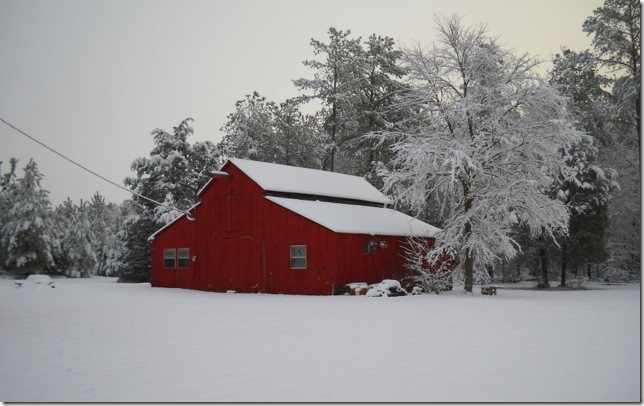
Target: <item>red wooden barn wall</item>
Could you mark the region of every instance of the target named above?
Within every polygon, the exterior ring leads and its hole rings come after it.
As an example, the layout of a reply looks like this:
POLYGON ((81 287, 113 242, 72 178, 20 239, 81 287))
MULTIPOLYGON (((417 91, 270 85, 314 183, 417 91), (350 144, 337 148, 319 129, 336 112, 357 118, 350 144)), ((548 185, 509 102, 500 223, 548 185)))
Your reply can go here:
POLYGON ((183 217, 157 235, 153 243, 152 286, 175 287, 224 292, 230 290, 245 293, 261 292, 272 293, 328 295, 338 291, 346 284, 353 282, 375 283, 388 278, 400 279, 404 273, 401 243, 405 237, 375 236, 335 233, 264 198, 264 190, 230 162, 222 170, 230 173, 230 178, 214 178, 201 194, 202 202, 193 212, 194 222, 183 217), (190 269, 163 269, 163 250, 167 248, 189 247, 196 257, 190 269), (290 245, 307 245, 307 269, 290 269, 290 245), (373 240, 386 243, 386 248, 377 247, 375 254, 363 254, 363 242, 373 240))
POLYGON ((195 237, 196 223, 183 216, 155 237, 152 246, 152 276, 151 280, 152 286, 188 288, 195 288, 196 263, 192 261, 192 257, 196 255, 195 244, 195 237), (165 269, 163 266, 164 259, 163 252, 165 248, 189 248, 191 257, 190 264, 188 269, 165 269))

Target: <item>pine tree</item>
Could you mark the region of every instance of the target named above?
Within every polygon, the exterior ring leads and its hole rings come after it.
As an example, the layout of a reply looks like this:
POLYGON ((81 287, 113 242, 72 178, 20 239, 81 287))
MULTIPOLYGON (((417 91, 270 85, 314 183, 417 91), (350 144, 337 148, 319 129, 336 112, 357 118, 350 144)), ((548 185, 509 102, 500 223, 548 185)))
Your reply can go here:
POLYGON ((95 239, 95 232, 97 228, 92 227, 89 215, 89 204, 82 200, 75 206, 69 198, 56 208, 53 215, 55 224, 54 231, 55 238, 54 257, 56 265, 56 272, 69 277, 89 277, 94 269, 97 259, 93 243, 95 239))
POLYGON ((125 263, 124 258, 128 252, 126 246, 128 239, 129 230, 127 220, 131 214, 136 210, 132 200, 126 200, 119 205, 114 205, 112 215, 112 231, 105 242, 104 251, 105 262, 102 275, 107 276, 113 276, 118 275, 123 268, 125 263))
POLYGON ((636 146, 639 156, 641 152, 641 87, 640 83, 641 73, 641 6, 638 0, 606 0, 603 6, 593 11, 594 15, 585 20, 583 27, 583 31, 592 36, 592 45, 600 63, 615 75, 611 79, 618 115, 623 118, 625 124, 632 129, 625 134, 630 138, 630 144, 636 146))
POLYGON ((638 0, 607 0, 583 23, 583 31, 592 36, 592 45, 594 53, 603 70, 610 85, 611 100, 606 105, 603 116, 608 127, 612 143, 602 151, 602 161, 614 168, 619 174, 620 191, 615 194, 610 209, 609 249, 610 257, 606 264, 609 272, 621 274, 625 273, 639 279, 641 263, 641 70, 641 6, 638 0))
POLYGON ((297 101, 290 99, 278 105, 268 101, 256 91, 251 95, 246 95, 245 99, 237 101, 235 105, 236 111, 228 116, 228 121, 221 130, 226 133, 218 147, 225 156, 302 167, 319 168, 321 157, 321 141, 319 136, 318 123, 315 117, 302 114, 298 109, 299 105, 297 101))
MULTIPOLYGON (((7 214, 14 201, 15 197, 14 198, 16 183, 16 171, 18 160, 15 158, 10 158, 10 167, 9 171, 0 177, 0 231, 8 219, 7 214)), ((0 238, 0 267, 3 267, 8 257, 8 246, 2 242, 4 239, 0 238)))
POLYGON ((214 144, 207 142, 191 144, 187 140, 194 130, 188 123, 193 120, 188 118, 182 121, 179 126, 174 127, 172 134, 156 128, 152 133, 155 143, 149 158, 143 157, 137 158, 132 164, 132 170, 136 173, 136 177, 126 177, 125 184, 138 194, 132 198, 135 209, 130 212, 124 224, 127 231, 125 244, 126 250, 119 272, 120 280, 130 282, 149 282, 150 269, 151 245, 147 238, 159 228, 175 219, 182 214, 181 210, 187 210, 196 203, 197 193, 204 184, 210 179, 212 171, 217 170, 222 164, 220 155, 214 144), (147 199, 162 203, 157 204, 147 199))
POLYGON ((609 246, 608 239, 610 200, 619 187, 616 181, 618 175, 612 168, 600 167, 600 148, 608 148, 613 144, 612 135, 608 130, 611 126, 605 123, 610 120, 604 113, 605 106, 611 102, 611 95, 605 89, 609 81, 599 73, 599 61, 588 51, 576 53, 568 49, 563 49, 562 53, 555 56, 552 70, 549 74, 550 80, 566 96, 570 98, 569 108, 576 120, 578 128, 591 136, 565 152, 568 164, 576 173, 577 184, 566 182, 553 188, 554 193, 571 208, 569 236, 560 238, 560 245, 552 244, 551 249, 560 253, 561 286, 566 286, 566 276, 569 265, 575 268, 600 263, 607 259, 609 246))
POLYGON ((596 9, 583 25, 583 31, 592 37, 592 49, 577 53, 567 50, 556 56, 551 78, 572 101, 572 109, 582 128, 596 139, 595 145, 599 148, 598 157, 599 164, 605 168, 611 168, 619 174, 620 189, 614 193, 609 209, 608 251, 610 255, 605 267, 638 277, 641 261, 640 249, 641 241, 641 180, 640 163, 641 141, 641 93, 640 82, 641 72, 640 57, 641 53, 640 26, 641 6, 637 0, 606 0, 603 6, 596 9))
POLYGON ((273 125, 275 105, 273 102, 269 102, 256 91, 251 95, 246 95, 244 99, 235 102, 235 112, 228 115, 228 121, 221 130, 226 134, 218 146, 226 156, 263 161, 264 162, 273 162, 275 153, 270 146, 271 141, 275 138, 273 125))
POLYGON ((365 134, 386 130, 391 122, 400 121, 404 111, 391 108, 393 104, 405 90, 401 80, 405 73, 400 61, 404 52, 395 48, 395 41, 389 37, 383 37, 372 34, 363 45, 363 56, 357 108, 358 114, 358 129, 354 137, 346 142, 345 150, 349 156, 354 157, 352 166, 351 173, 360 176, 366 176, 371 183, 381 186, 381 180, 376 173, 376 168, 381 164, 387 164, 392 157, 389 143, 381 144, 376 143, 371 139, 362 136, 365 134))
POLYGON ((591 137, 583 137, 579 143, 575 144, 566 151, 565 161, 575 174, 575 181, 564 180, 553 187, 551 196, 564 202, 570 209, 569 231, 567 235, 560 236, 553 248, 559 252, 560 260, 561 281, 560 286, 566 287, 566 277, 569 266, 577 268, 594 263, 600 263, 606 260, 607 254, 608 209, 613 192, 618 188, 614 171, 604 169, 597 165, 597 158, 598 150, 593 144, 591 137))
POLYGON ((298 79, 293 82, 301 90, 309 90, 314 93, 302 97, 302 100, 318 99, 322 102, 324 121, 324 128, 328 137, 325 147, 326 153, 322 169, 343 172, 342 161, 337 162, 348 141, 354 139, 359 133, 359 113, 357 109, 359 102, 364 53, 360 43, 360 38, 350 39, 350 30, 342 31, 332 27, 328 30, 329 38, 329 44, 313 39, 311 43, 315 55, 323 55, 326 59, 322 61, 310 60, 305 61, 304 65, 316 70, 313 79, 298 79))
POLYGON ((52 242, 51 207, 47 191, 43 190, 40 183, 43 177, 39 171, 35 161, 30 160, 24 169, 24 176, 16 181, 14 192, 11 197, 12 201, 8 206, 6 220, 2 228, 2 244, 7 247, 7 258, 4 265, 17 276, 26 276, 30 274, 47 274, 54 263, 52 253, 52 242))

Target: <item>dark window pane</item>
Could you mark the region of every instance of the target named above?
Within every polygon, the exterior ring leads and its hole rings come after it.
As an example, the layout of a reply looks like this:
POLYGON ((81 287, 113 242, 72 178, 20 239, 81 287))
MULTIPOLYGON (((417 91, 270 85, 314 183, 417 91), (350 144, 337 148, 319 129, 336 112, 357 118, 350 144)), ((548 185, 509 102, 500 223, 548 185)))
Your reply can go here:
POLYGON ((176 266, 176 253, 175 249, 164 249, 164 268, 175 268, 176 266))

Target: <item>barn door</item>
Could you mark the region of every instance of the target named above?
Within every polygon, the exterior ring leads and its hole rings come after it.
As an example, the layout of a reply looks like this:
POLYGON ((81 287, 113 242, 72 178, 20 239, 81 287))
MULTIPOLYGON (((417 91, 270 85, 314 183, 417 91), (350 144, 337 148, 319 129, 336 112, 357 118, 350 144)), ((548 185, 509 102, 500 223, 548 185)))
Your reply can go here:
POLYGON ((242 237, 224 240, 223 251, 222 272, 226 280, 226 290, 234 290, 241 293, 249 293, 262 292, 264 288, 262 284, 261 271, 262 258, 261 257, 261 243, 254 239, 242 237))

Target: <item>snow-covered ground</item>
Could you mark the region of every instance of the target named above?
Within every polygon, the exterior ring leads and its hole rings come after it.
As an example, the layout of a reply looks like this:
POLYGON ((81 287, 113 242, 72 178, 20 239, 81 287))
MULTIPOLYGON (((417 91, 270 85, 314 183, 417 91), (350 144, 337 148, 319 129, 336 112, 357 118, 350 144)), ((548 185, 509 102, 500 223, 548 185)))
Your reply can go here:
POLYGON ((566 292, 499 289, 498 296, 465 295, 461 290, 439 295, 370 298, 364 296, 324 297, 211 293, 176 289, 151 288, 148 284, 116 284, 114 278, 56 279, 55 288, 18 289, 12 280, 0 279, 0 402, 64 402, 191 401, 224 402, 238 401, 483 402, 640 402, 640 285, 591 285, 595 290, 566 292))

